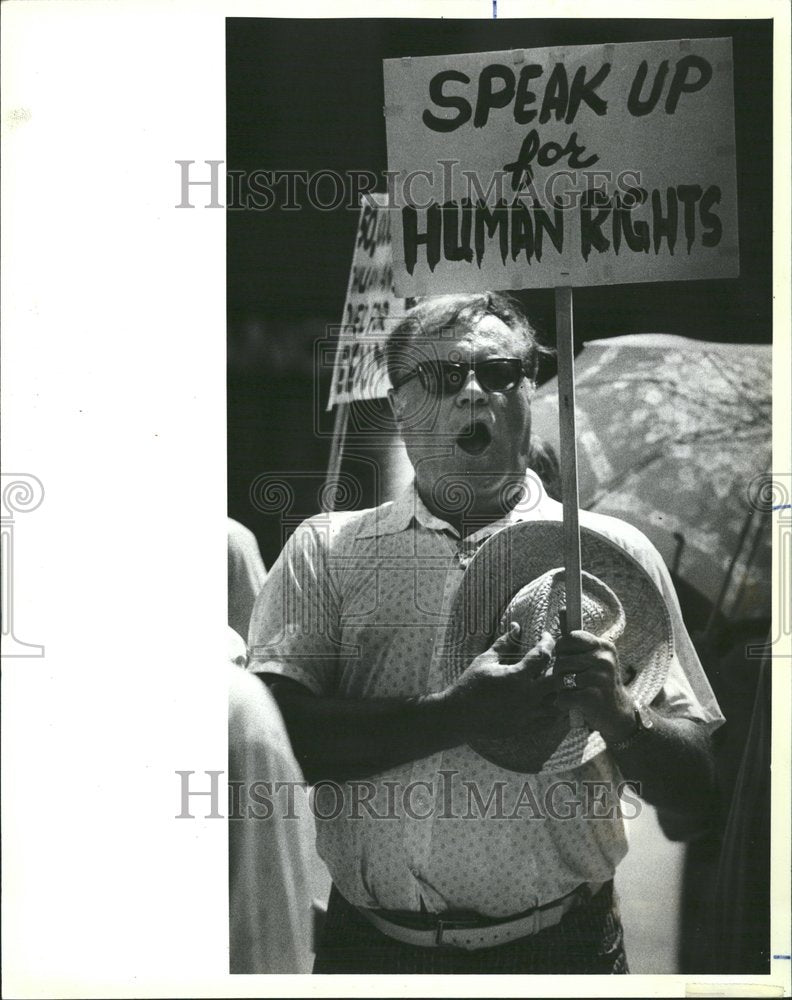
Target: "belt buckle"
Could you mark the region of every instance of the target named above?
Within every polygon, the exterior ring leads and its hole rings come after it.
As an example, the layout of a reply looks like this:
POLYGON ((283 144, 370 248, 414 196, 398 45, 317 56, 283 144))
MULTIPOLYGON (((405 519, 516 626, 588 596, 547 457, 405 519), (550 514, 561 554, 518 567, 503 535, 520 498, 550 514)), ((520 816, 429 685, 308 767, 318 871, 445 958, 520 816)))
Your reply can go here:
POLYGON ((458 919, 438 917, 435 938, 435 947, 443 946, 455 948, 464 948, 464 945, 458 945, 444 942, 443 937, 446 930, 461 930, 474 928, 479 926, 480 920, 472 918, 468 919, 456 918, 458 919))
POLYGON ((519 935, 522 937, 532 936, 539 932, 542 929, 540 925, 540 909, 536 906, 531 912, 521 919, 521 922, 530 919, 530 929, 525 930, 524 934, 519 935))

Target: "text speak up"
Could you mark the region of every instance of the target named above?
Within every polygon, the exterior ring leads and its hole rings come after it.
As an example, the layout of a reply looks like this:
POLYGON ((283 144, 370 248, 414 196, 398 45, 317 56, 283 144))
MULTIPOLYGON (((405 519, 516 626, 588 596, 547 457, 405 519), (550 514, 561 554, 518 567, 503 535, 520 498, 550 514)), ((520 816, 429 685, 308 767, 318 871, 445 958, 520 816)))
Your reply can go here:
MULTIPOLYGON (((505 64, 491 64, 481 69, 476 86, 475 109, 467 98, 450 90, 453 84, 471 85, 471 78, 461 70, 445 69, 433 76, 429 84, 429 99, 439 109, 456 110, 454 117, 440 117, 427 107, 422 116, 425 126, 437 132, 452 132, 473 118, 473 126, 478 129, 486 125, 492 110, 511 106, 516 124, 526 124, 538 117, 539 124, 552 119, 571 124, 583 104, 599 116, 607 114, 608 102, 598 91, 611 71, 611 62, 602 63, 593 75, 587 78, 589 66, 579 66, 570 82, 565 64, 558 61, 551 69, 545 81, 540 105, 537 110, 538 95, 530 86, 545 73, 545 67, 538 64, 525 64, 516 77, 514 70, 505 64)), ((648 61, 641 62, 632 81, 627 99, 627 108, 632 117, 641 117, 653 111, 665 93, 665 113, 674 115, 682 95, 702 90, 712 78, 712 65, 700 55, 688 54, 677 61, 669 82, 670 62, 663 59, 655 69, 651 83, 646 85, 650 74, 648 61)))

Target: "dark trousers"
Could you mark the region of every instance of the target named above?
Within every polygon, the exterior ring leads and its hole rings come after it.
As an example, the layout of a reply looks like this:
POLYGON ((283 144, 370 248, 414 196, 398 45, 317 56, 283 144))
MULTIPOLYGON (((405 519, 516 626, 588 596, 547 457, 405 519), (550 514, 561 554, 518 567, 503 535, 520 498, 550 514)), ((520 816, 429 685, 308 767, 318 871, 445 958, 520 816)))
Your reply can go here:
POLYGON ((629 972, 624 949, 622 928, 612 882, 608 883, 598 894, 568 913, 559 924, 533 935, 503 945, 471 951, 454 948, 437 948, 406 945, 383 934, 344 899, 333 885, 326 918, 313 969, 314 974, 555 974, 625 974, 629 972))

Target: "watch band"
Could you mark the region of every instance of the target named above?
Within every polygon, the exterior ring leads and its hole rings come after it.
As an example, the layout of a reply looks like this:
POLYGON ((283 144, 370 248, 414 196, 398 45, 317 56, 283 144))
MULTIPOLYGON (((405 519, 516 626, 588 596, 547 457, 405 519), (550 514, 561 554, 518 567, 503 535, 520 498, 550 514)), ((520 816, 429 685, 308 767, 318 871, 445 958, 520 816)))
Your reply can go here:
POLYGON ((635 727, 632 733, 624 740, 607 744, 610 749, 618 751, 624 751, 630 748, 634 745, 643 737, 644 733, 653 728, 653 723, 651 719, 647 714, 643 705, 636 704, 634 708, 635 716, 635 727))

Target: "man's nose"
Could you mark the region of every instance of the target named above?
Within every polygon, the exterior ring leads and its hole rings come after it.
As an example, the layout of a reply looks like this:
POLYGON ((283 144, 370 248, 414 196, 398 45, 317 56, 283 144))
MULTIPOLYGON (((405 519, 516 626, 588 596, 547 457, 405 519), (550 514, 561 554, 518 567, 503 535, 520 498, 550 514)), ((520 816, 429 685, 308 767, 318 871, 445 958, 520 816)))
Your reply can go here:
POLYGON ((482 388, 476 376, 474 369, 470 368, 463 384, 456 396, 455 401, 458 406, 473 405, 479 402, 486 402, 488 395, 486 391, 482 388))

